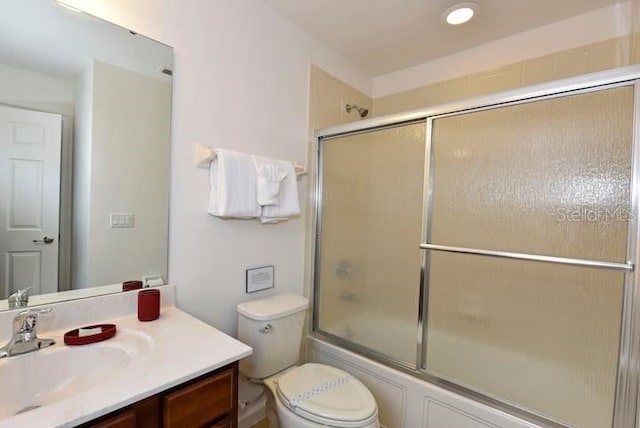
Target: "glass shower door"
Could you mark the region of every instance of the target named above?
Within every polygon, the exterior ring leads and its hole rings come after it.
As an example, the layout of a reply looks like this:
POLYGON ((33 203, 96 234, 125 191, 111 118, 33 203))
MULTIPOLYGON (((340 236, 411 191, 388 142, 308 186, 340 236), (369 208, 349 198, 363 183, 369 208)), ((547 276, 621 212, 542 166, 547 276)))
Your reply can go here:
POLYGON ((419 248, 423 222, 422 215, 423 210, 425 147, 425 122, 329 139, 322 140, 321 189, 322 213, 319 222, 316 258, 316 303, 315 330, 334 336, 393 360, 415 368, 417 363, 418 326, 422 254, 419 248))
POLYGON ((423 368, 431 374, 549 418, 584 428, 611 427, 616 387, 630 216, 634 87, 624 86, 432 118, 431 151, 431 197, 427 251, 428 269, 428 305, 423 368))

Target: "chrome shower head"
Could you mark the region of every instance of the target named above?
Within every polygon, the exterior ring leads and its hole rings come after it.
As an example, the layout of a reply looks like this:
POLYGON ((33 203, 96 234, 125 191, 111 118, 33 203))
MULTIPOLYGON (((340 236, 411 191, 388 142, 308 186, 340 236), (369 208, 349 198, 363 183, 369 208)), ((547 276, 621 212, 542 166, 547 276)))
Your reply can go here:
POLYGON ((363 118, 367 116, 369 111, 368 109, 354 104, 346 104, 345 106, 345 110, 348 114, 349 113, 353 110, 357 111, 361 118, 363 118))

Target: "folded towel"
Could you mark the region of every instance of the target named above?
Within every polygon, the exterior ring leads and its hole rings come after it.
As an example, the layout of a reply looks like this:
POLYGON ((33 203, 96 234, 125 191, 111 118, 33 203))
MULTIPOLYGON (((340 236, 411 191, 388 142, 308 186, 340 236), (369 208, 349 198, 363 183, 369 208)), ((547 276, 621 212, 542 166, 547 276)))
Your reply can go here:
POLYGON ((277 204, 266 205, 262 206, 262 212, 260 217, 261 223, 275 223, 286 220, 291 217, 296 216, 300 214, 300 210, 298 197, 297 180, 293 164, 287 161, 276 160, 277 167, 286 175, 281 184, 277 204))
POLYGON ((256 173, 255 167, 251 156, 233 151, 217 149, 217 157, 210 162, 210 195, 208 212, 214 216, 240 218, 254 218, 261 216, 261 209, 257 202, 256 173))
POLYGON ((257 201, 259 205, 278 205, 282 182, 287 177, 281 165, 283 161, 255 156, 252 156, 254 162, 257 178, 257 201))

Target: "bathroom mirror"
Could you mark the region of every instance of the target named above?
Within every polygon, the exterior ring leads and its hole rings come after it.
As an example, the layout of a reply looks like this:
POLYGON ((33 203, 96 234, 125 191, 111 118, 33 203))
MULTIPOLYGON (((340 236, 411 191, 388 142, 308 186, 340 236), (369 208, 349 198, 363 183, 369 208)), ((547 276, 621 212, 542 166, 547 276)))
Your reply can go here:
MULTIPOLYGON (((144 280, 154 286, 167 281, 167 259, 172 48, 87 14, 71 10, 51 0, 5 0, 0 18, 0 253, 0 299, 6 299, 15 290, 30 287, 31 303, 45 303, 120 290, 124 280, 144 280)), ((7 300, 1 300, 0 309, 7 309, 7 300)))

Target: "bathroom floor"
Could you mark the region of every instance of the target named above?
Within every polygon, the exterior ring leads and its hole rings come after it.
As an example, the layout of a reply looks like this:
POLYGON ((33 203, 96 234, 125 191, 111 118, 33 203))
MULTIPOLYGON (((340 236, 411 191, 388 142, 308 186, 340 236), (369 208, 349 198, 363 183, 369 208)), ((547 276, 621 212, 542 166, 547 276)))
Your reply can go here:
POLYGON ((260 421, 249 428, 269 428, 269 426, 268 419, 265 418, 260 421))

